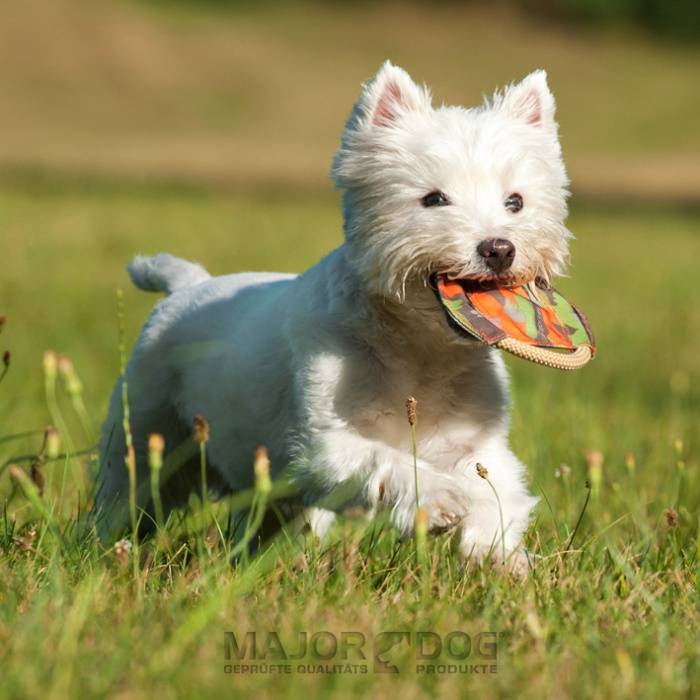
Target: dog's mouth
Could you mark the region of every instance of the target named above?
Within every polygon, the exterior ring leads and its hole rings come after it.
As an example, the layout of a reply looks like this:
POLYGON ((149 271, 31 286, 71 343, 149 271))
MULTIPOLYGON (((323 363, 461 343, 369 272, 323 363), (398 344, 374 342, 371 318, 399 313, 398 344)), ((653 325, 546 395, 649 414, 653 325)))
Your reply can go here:
POLYGON ((498 287, 509 287, 514 286, 520 281, 512 274, 507 273, 501 274, 476 274, 465 276, 461 276, 448 273, 442 274, 438 272, 438 276, 452 282, 458 282, 467 287, 478 289, 490 289, 498 287))
POLYGON ((430 286, 436 290, 438 280, 450 282, 458 282, 466 290, 471 291, 490 290, 500 288, 510 288, 524 286, 534 283, 541 289, 550 289, 551 285, 543 277, 527 277, 509 272, 498 274, 478 273, 464 276, 446 272, 437 272, 430 275, 430 286))

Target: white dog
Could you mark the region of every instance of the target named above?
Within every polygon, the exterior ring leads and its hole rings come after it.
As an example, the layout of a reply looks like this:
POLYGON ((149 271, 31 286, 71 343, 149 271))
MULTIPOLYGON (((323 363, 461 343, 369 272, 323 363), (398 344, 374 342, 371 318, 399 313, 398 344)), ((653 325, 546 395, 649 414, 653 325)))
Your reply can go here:
MULTIPOLYGON (((251 456, 257 443, 267 446, 275 475, 290 466, 304 505, 316 504, 311 526, 321 536, 350 497, 371 508, 388 506, 394 523, 405 534, 413 527, 416 506, 413 458, 404 402, 411 395, 418 400, 417 446, 419 499, 433 529, 459 524, 463 555, 502 558, 502 543, 509 560, 524 566, 521 539, 536 501, 526 490, 524 467, 508 448, 508 381, 500 352, 455 333, 428 282, 432 273, 522 283, 563 273, 567 261, 566 178, 554 117, 555 104, 543 71, 536 71, 478 108, 432 107, 428 90, 415 84, 405 71, 387 62, 364 88, 346 126, 332 172, 343 197, 345 242, 304 274, 245 273, 213 278, 200 266, 168 255, 135 258, 128 271, 139 288, 167 293, 144 327, 126 371, 139 482, 147 482, 146 438, 150 432, 162 433, 170 449, 189 442, 194 416, 205 415, 212 429, 207 454, 216 488, 229 493, 252 486, 251 456), (499 496, 504 525, 501 530, 499 506, 491 486, 476 473, 476 463, 484 465, 499 496)), ((118 382, 104 429, 97 505, 101 536, 110 537, 125 527, 128 492, 121 390, 118 382)), ((164 487, 167 509, 184 501, 198 483, 198 467, 188 457, 164 487)), ((148 492, 142 490, 141 506, 148 507, 148 492)))

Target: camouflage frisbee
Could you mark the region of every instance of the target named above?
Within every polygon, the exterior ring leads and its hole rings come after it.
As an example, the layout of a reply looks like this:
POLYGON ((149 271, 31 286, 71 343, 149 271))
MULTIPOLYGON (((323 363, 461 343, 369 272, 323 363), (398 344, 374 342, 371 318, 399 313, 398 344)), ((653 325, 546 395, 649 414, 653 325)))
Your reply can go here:
POLYGON ((444 275, 436 275, 434 282, 436 293, 452 324, 481 341, 537 363, 560 369, 577 369, 585 365, 595 354, 595 341, 587 320, 583 313, 555 290, 533 282, 525 286, 507 287, 484 287, 466 280, 450 279, 444 275))

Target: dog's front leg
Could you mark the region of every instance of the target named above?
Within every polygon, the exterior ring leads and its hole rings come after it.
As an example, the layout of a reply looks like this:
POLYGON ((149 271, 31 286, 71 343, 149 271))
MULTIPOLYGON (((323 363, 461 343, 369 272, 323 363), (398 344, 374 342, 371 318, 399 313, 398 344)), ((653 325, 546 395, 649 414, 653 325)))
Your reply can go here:
POLYGON ((312 506, 305 509, 304 516, 313 534, 321 540, 324 540, 328 532, 335 521, 336 515, 332 510, 312 506))
POLYGON ((524 480, 525 468, 505 444, 505 440, 497 440, 484 447, 473 457, 460 466, 466 489, 469 495, 469 505, 467 514, 463 521, 460 548, 464 557, 481 560, 487 558, 496 563, 503 564, 515 572, 522 575, 528 570, 528 557, 522 546, 523 534, 529 523, 531 513, 538 500, 530 495, 524 480))
MULTIPOLYGON (((411 532, 414 524, 416 505, 416 476, 418 484, 418 504, 427 512, 429 529, 443 528, 457 524, 466 513, 467 500, 461 480, 453 475, 436 471, 426 462, 419 460, 414 471, 413 457, 376 441, 369 440, 351 431, 335 429, 317 433, 312 446, 298 459, 296 476, 317 507, 316 512, 325 516, 318 519, 318 534, 322 534, 329 521, 327 511, 336 511, 350 503, 359 503, 372 510, 384 508, 390 509, 393 523, 404 536, 411 532)), ((312 519, 312 529, 317 530, 312 519)))
POLYGON ((429 528, 442 528, 452 525, 466 513, 467 500, 460 477, 437 471, 428 462, 418 459, 415 471, 412 454, 395 448, 378 439, 371 439, 359 433, 352 422, 354 406, 345 394, 349 386, 356 390, 356 385, 347 381, 348 363, 358 362, 336 354, 324 353, 315 356, 297 377, 297 386, 300 390, 299 399, 303 423, 299 442, 301 448, 295 460, 295 477, 305 494, 306 503, 336 512, 348 503, 358 502, 371 509, 390 508, 394 525, 405 535, 413 529, 416 506, 416 478, 418 483, 418 502, 428 513, 429 528))

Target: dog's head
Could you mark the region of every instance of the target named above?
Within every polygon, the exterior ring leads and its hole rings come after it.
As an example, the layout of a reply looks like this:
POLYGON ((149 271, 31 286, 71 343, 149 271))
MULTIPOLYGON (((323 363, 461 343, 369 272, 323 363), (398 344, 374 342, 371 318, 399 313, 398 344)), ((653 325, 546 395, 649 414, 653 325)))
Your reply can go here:
POLYGON ((415 84, 405 71, 386 62, 372 81, 365 85, 348 121, 333 165, 333 178, 343 193, 346 240, 361 274, 376 292, 401 298, 407 282, 427 281, 432 273, 443 272, 455 277, 511 284, 527 283, 538 277, 548 280, 565 271, 570 233, 565 226, 568 181, 558 140, 554 98, 547 85, 545 71, 536 71, 477 108, 447 107, 433 108, 428 90, 415 84))

